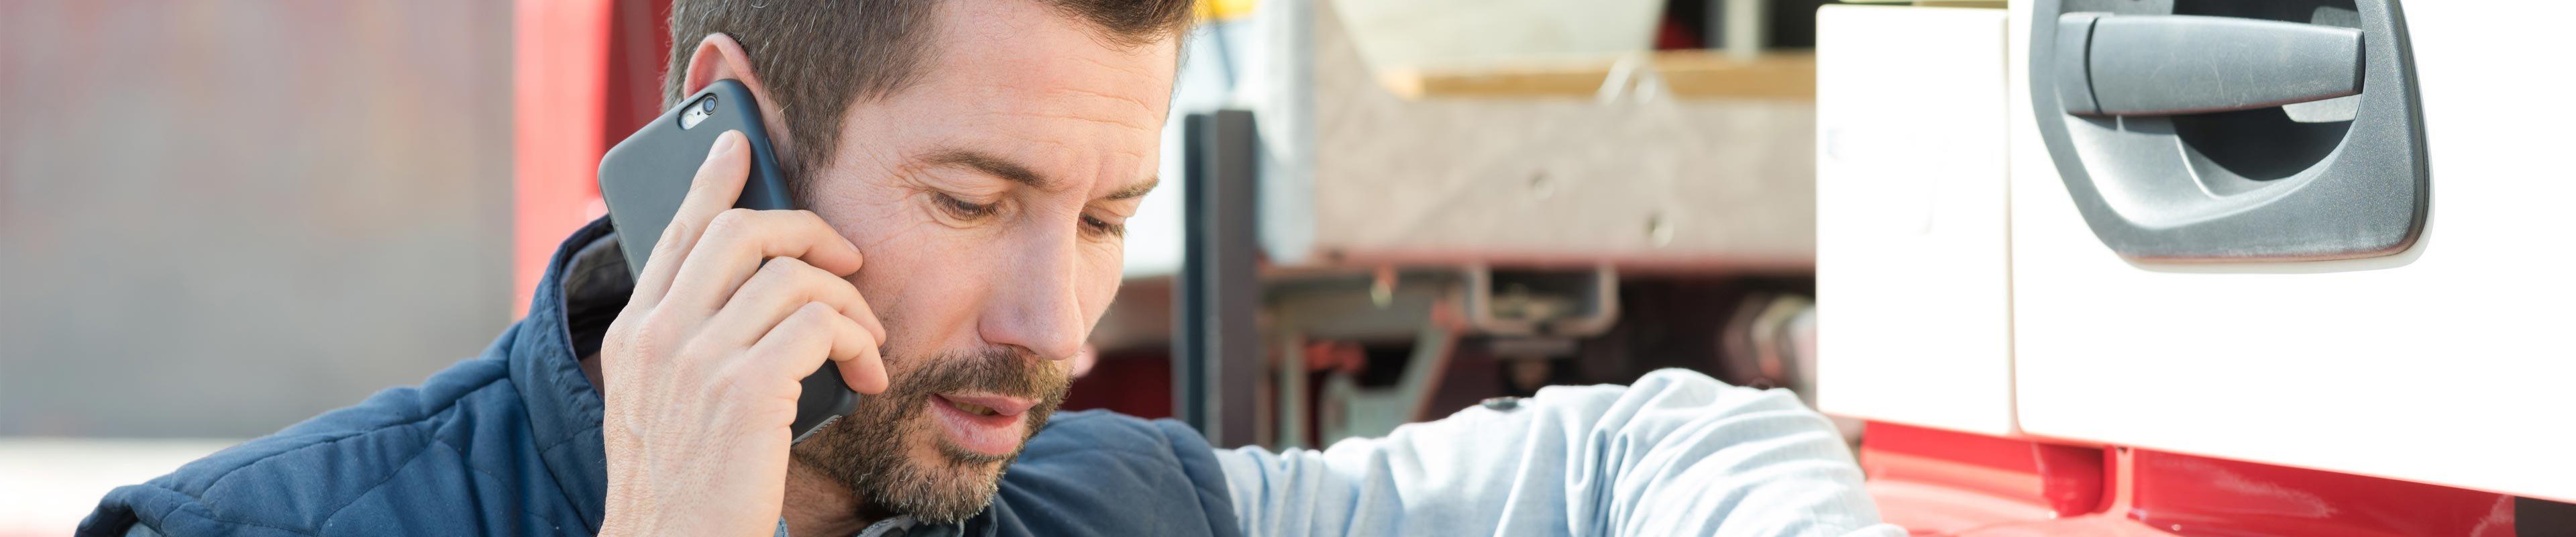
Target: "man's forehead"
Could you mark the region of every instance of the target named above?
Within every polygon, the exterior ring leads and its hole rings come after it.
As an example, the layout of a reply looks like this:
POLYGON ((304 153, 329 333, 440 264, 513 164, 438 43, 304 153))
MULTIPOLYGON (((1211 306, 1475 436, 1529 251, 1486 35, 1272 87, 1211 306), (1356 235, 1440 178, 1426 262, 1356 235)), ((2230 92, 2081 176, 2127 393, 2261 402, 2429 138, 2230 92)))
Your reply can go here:
POLYGON ((1140 197, 1152 187, 1159 164, 1160 134, 1168 107, 1177 44, 1169 42, 1129 47, 1099 37, 1094 26, 1037 2, 1022 0, 966 0, 943 5, 934 57, 918 84, 894 96, 890 112, 923 143, 901 151, 913 163, 969 170, 1046 191, 1081 190, 1087 198, 1116 200, 1140 197))

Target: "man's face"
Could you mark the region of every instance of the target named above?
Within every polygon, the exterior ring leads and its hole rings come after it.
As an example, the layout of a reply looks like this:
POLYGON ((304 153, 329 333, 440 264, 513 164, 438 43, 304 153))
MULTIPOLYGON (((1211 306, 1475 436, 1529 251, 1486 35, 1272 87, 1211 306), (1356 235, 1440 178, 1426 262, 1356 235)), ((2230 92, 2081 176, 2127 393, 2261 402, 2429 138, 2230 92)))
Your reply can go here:
POLYGON ((1067 365, 1117 290, 1123 253, 1122 227, 1152 184, 1178 49, 1173 40, 1132 48, 1110 46, 1093 27, 1034 2, 1019 0, 959 0, 943 4, 923 78, 885 99, 863 100, 851 107, 832 163, 809 173, 806 204, 860 248, 866 262, 854 280, 888 328, 886 362, 892 386, 883 394, 861 398, 856 411, 793 449, 796 459, 842 481, 874 509, 936 520, 963 519, 986 506, 1004 469, 1062 400, 1070 380, 1067 365))

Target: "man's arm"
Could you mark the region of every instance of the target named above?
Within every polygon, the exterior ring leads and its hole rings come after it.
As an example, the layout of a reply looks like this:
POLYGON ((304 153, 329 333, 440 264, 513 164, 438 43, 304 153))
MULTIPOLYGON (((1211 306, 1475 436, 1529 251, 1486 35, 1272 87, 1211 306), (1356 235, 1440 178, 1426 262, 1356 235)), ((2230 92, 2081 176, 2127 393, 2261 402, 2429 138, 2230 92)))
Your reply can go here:
POLYGON ((1633 386, 1551 386, 1509 408, 1471 407, 1439 421, 1402 426, 1385 438, 1344 440, 1322 451, 1296 449, 1276 454, 1254 447, 1218 451, 1232 492, 1233 506, 1248 536, 1315 535, 1904 535, 1900 529, 1880 523, 1846 447, 1829 423, 1786 392, 1730 387, 1693 371, 1661 370, 1644 376, 1633 386))

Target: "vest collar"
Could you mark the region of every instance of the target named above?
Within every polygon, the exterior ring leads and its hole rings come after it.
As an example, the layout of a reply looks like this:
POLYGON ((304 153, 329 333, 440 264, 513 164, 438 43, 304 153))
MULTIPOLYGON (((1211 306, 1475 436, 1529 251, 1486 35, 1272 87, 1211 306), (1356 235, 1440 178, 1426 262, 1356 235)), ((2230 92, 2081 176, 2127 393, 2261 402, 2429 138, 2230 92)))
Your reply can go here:
POLYGON ((510 377, 526 409, 536 453, 568 501, 586 523, 585 533, 596 533, 604 517, 605 461, 601 432, 603 401, 579 366, 567 313, 564 279, 584 247, 605 239, 613 242, 613 229, 604 217, 582 227, 565 240, 552 257, 525 317, 512 328, 507 355, 510 377))

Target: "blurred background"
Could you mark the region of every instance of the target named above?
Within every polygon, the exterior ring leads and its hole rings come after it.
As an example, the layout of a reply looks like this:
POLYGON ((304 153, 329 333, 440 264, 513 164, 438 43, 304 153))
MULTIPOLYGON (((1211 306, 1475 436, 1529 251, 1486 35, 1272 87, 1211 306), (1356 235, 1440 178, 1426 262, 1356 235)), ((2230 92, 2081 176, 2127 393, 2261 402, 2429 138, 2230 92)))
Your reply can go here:
POLYGON ((512 5, 509 1, 349 2, 8 0, 0 3, 0 96, 24 123, 0 132, 0 386, 0 535, 63 535, 108 488, 167 472, 181 463, 395 385, 410 384, 481 348, 512 320, 512 5))
POLYGON ((509 2, 399 3, 170 2, 119 4, 11 1, 0 85, 30 123, 0 133, 6 189, 0 210, 0 260, 8 318, 0 326, 7 353, 0 363, 0 435, 240 438, 274 429, 314 410, 342 406, 401 378, 414 380, 480 348, 512 319, 511 12, 509 2))

